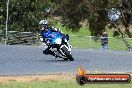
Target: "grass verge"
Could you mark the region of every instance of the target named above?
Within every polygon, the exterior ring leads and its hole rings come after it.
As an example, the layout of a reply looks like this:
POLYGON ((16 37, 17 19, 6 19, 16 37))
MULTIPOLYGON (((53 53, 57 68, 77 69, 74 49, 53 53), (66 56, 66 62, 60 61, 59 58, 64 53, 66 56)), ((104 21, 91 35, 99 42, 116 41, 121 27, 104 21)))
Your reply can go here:
POLYGON ((0 88, 132 88, 132 83, 128 84, 86 84, 83 86, 78 85, 75 81, 33 81, 35 82, 20 83, 16 82, 12 82, 5 84, 0 84, 0 88))
POLYGON ((132 88, 132 82, 128 84, 86 84, 83 86, 78 85, 76 82, 75 76, 73 75, 64 75, 66 76, 62 75, 46 75, 42 76, 43 75, 39 76, 16 76, 12 77, 8 76, 9 77, 0 77, 1 80, 3 79, 2 83, 1 81, 0 83, 0 88, 132 88), (4 81, 5 78, 6 81, 4 81))
MULTIPOLYGON (((84 36, 89 36, 91 35, 89 29, 87 25, 83 25, 78 32, 73 32, 70 30, 66 30, 66 28, 62 26, 61 25, 59 22, 56 24, 56 27, 59 27, 63 32, 68 34, 71 35, 77 35, 75 36, 71 36, 70 39, 70 44, 75 48, 84 48, 97 49, 101 49, 100 39, 97 41, 96 42, 94 38, 93 37, 90 41, 90 37, 86 37, 84 36)), ((114 39, 113 34, 114 29, 111 29, 111 30, 108 28, 106 28, 108 33, 109 37, 113 37, 113 38, 109 38, 109 42, 108 47, 109 45, 109 50, 127 50, 127 48, 125 44, 122 39, 115 38, 114 39)), ((132 46, 132 39, 127 39, 128 43, 132 46)), ((128 36, 125 37, 128 38, 128 36)))
MULTIPOLYGON (((82 48, 97 49, 101 49, 101 40, 100 39, 92 38, 90 40, 90 37, 76 36, 71 36, 70 39, 69 43, 75 48, 82 48)), ((109 43, 108 41, 108 46, 109 50, 127 50, 127 48, 123 40, 122 39, 114 38, 110 38, 108 39, 109 43)), ((130 40, 128 41, 130 45, 132 45, 132 41, 130 40)))

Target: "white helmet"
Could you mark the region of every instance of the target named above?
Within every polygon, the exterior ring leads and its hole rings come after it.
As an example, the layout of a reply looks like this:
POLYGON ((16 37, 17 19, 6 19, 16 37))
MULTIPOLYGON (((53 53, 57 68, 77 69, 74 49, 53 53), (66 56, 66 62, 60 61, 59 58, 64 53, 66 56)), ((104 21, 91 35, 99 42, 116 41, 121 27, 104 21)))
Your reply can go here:
POLYGON ((46 20, 42 20, 38 23, 41 25, 42 24, 47 25, 48 23, 48 21, 46 20))

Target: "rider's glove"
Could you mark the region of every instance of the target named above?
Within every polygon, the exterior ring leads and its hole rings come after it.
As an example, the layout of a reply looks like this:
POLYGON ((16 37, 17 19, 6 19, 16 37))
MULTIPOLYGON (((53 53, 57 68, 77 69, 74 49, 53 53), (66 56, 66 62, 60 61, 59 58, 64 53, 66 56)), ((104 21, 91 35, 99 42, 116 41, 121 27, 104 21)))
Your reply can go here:
POLYGON ((49 40, 47 39, 46 38, 45 43, 48 47, 49 46, 51 45, 49 40))
POLYGON ((44 40, 41 34, 39 34, 39 38, 42 43, 44 40))
POLYGON ((65 34, 67 38, 68 41, 69 39, 69 35, 67 34, 65 34))

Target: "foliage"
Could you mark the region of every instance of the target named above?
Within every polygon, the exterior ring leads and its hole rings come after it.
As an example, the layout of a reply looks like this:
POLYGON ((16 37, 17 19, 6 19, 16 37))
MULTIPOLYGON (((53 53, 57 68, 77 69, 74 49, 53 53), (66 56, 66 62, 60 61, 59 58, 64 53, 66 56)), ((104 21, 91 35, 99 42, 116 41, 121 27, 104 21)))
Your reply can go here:
MULTIPOLYGON (((9 7, 9 20, 8 25, 9 23, 9 28, 8 30, 26 31, 36 31, 37 28, 38 30, 38 24, 39 20, 43 19, 44 17, 45 19, 44 12, 45 10, 44 9, 48 7, 50 4, 49 0, 10 0, 9 7)), ((0 13, 2 14, 1 17, 2 17, 1 24, 5 25, 6 13, 6 2, 7 1, 4 0, 0 1, 1 12, 0 13)))
MULTIPOLYGON (((8 30, 27 31, 32 31, 34 32, 38 30, 39 29, 39 25, 38 24, 41 19, 48 19, 52 25, 55 25, 57 20, 53 18, 58 17, 62 24, 64 26, 69 30, 76 31, 77 33, 82 26, 81 22, 82 23, 85 20, 87 20, 87 24, 89 24, 89 26, 88 26, 91 32, 91 35, 96 35, 96 36, 101 34, 101 32, 106 30, 106 25, 109 24, 108 13, 113 7, 118 9, 120 7, 124 5, 122 1, 123 0, 10 0, 9 7, 9 20, 8 25, 9 23, 8 30)), ((5 29, 6 11, 6 0, 1 0, 0 3, 0 29, 6 30, 5 29)), ((126 16, 126 18, 130 18, 130 16, 126 16)))
POLYGON ((101 32, 105 30, 106 25, 107 25, 109 20, 108 19, 108 12, 109 8, 113 6, 113 5, 112 1, 106 0, 71 0, 73 1, 69 0, 59 0, 59 3, 60 1, 59 5, 58 2, 56 3, 57 0, 54 0, 54 2, 55 2, 58 7, 58 9, 56 9, 56 14, 62 16, 62 18, 63 22, 66 27, 74 29, 72 30, 74 31, 78 31, 78 30, 81 26, 80 22, 81 22, 86 19, 87 19, 89 24, 89 28, 91 32, 91 35, 96 35, 96 36, 101 33, 101 32))

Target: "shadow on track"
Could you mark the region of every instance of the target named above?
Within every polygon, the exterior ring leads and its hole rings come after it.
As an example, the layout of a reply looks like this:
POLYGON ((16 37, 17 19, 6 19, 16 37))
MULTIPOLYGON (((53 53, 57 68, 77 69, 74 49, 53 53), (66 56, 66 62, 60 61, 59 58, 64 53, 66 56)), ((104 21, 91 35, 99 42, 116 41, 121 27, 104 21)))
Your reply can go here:
MULTIPOLYGON (((37 61, 44 62, 72 62, 68 60, 69 61, 61 60, 54 59, 48 60, 50 59, 46 60, 42 59, 44 60, 39 60, 37 61)), ((74 61, 73 60, 73 62, 74 62, 74 61)))

